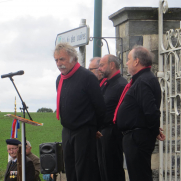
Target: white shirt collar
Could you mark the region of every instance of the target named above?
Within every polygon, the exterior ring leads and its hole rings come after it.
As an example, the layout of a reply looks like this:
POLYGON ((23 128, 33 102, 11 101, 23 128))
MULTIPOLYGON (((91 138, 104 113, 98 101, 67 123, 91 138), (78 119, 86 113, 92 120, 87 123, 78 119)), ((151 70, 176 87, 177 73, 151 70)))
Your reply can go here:
POLYGON ((17 158, 13 159, 12 158, 12 162, 16 162, 17 160, 17 158))

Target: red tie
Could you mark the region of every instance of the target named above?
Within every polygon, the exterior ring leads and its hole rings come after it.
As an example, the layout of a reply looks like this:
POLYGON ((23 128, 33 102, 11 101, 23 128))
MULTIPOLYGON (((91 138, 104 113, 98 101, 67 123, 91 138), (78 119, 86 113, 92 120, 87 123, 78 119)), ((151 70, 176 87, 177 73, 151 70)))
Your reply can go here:
MULTIPOLYGON (((117 106, 114 113, 113 123, 115 124, 116 122, 118 110, 122 102, 127 91, 128 91, 132 84, 132 78, 131 81, 127 84, 122 93, 117 106)), ((140 70, 139 71, 139 72, 144 69, 149 68, 151 68, 151 66, 147 66, 149 67, 145 67, 140 70)))
POLYGON ((57 108, 56 113, 56 117, 59 121, 59 114, 60 100, 61 91, 63 83, 63 80, 70 78, 78 69, 80 66, 81 65, 77 62, 73 68, 69 73, 65 75, 61 74, 61 76, 58 87, 57 94, 57 108))
MULTIPOLYGON (((107 78, 103 78, 103 79, 100 83, 100 87, 102 87, 102 86, 107 80, 107 78)), ((119 70, 114 73, 116 74, 113 74, 113 75, 110 79, 117 75, 118 74, 120 74, 120 70, 119 70)))

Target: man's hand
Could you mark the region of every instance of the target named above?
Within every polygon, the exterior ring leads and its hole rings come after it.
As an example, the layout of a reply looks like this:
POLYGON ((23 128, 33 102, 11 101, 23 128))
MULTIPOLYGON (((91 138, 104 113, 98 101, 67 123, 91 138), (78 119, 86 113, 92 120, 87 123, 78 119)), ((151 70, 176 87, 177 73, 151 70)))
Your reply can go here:
POLYGON ((53 174, 52 174, 50 176, 53 180, 53 174))
POLYGON ((163 130, 164 129, 160 128, 159 129, 160 134, 157 136, 157 139, 160 141, 164 141, 165 139, 165 135, 163 134, 163 130))
POLYGON ((101 133, 102 132, 97 131, 96 134, 96 138, 99 138, 103 136, 101 133))

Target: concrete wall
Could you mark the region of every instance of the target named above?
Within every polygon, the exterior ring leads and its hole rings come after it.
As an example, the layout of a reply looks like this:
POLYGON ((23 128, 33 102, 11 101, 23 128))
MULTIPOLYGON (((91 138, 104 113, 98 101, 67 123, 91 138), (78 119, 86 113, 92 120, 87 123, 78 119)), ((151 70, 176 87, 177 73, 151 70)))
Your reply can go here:
MULTIPOLYGON (((132 77, 128 77, 127 72, 126 63, 128 54, 134 45, 142 45, 150 50, 155 55, 152 68, 152 70, 156 76, 158 69, 158 42, 159 38, 158 33, 158 8, 144 7, 126 7, 122 9, 109 16, 109 18, 113 23, 114 28, 115 26, 115 33, 116 31, 115 37, 121 37, 123 41, 123 76, 128 80, 132 77)), ((164 34, 171 29, 181 28, 180 27, 181 8, 170 8, 164 16, 163 30, 164 34)), ((159 157, 159 151, 158 142, 157 140, 156 145, 154 152, 152 156, 152 163, 153 175, 154 181, 158 181, 159 157)), ((120 51, 120 45, 121 41, 117 39, 116 46, 116 52, 118 57, 120 51)))

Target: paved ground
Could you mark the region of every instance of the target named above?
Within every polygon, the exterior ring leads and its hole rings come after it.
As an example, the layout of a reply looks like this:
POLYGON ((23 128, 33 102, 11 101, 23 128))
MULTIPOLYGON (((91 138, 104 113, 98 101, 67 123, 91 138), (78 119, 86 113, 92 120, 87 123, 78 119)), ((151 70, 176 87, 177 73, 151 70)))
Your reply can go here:
POLYGON ((60 173, 62 174, 58 174, 56 181, 67 181, 65 173, 60 173))

